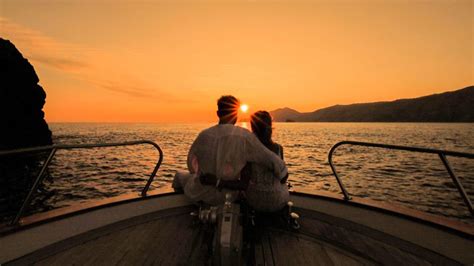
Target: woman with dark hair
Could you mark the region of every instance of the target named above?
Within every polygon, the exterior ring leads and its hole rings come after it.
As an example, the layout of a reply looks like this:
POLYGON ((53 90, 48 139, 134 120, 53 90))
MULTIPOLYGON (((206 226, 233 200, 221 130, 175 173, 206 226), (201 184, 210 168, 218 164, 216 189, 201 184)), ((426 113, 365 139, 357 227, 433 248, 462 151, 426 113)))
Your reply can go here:
MULTIPOLYGON (((257 164, 253 163, 250 166, 250 180, 245 194, 247 199, 248 204, 258 211, 267 212, 272 212, 280 210, 287 204, 289 197, 288 187, 286 183, 286 178, 280 179, 267 169, 257 164)), ((259 111, 251 115, 251 127, 252 131, 257 137, 263 145, 276 154, 283 160, 283 147, 277 143, 273 142, 272 137, 272 116, 266 111, 259 111)))

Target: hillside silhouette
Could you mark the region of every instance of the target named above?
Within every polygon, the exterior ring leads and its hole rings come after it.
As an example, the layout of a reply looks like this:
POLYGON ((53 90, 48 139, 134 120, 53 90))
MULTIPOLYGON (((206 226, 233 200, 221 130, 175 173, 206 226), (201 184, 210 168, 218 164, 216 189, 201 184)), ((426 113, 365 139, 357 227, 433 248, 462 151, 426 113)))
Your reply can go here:
POLYGON ((393 101, 368 103, 361 103, 346 105, 337 105, 317 110, 313 112, 302 113, 290 108, 281 108, 270 112, 276 122, 282 122, 292 121, 301 122, 474 122, 474 86, 470 86, 459 90, 415 98, 409 99, 401 99, 393 101))

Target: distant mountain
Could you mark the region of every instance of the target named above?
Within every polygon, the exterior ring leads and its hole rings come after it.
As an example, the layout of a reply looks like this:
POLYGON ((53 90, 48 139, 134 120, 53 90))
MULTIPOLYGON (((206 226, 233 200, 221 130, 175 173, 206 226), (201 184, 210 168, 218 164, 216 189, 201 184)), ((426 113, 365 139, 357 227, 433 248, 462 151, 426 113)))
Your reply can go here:
POLYGON ((293 109, 285 107, 286 108, 280 108, 270 112, 273 117, 276 121, 288 122, 289 121, 296 121, 296 118, 300 116, 302 114, 297 111, 293 109))
POLYGON ((290 122, 294 121, 299 122, 474 122, 474 86, 470 86, 459 90, 410 99, 403 99, 387 102, 363 103, 344 105, 337 105, 317 110, 313 112, 301 113, 295 110, 288 108, 284 108, 271 111, 274 120, 280 122, 290 122))

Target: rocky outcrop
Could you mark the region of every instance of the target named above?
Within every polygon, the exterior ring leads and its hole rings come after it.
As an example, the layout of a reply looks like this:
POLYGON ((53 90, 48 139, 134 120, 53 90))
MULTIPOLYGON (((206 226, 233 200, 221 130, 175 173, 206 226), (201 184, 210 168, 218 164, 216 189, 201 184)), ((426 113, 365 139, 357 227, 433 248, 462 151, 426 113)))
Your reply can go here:
MULTIPOLYGON (((48 145, 52 144, 52 135, 44 118, 44 113, 42 109, 45 103, 46 93, 38 83, 39 79, 32 65, 22 55, 10 41, 0 38, 0 150, 7 150, 28 147, 48 145)), ((41 153, 37 154, 18 155, 6 157, 0 157, 0 223, 15 214, 21 205, 35 178, 47 154, 41 153)))
POLYGON ((11 42, 0 38, 0 145, 0 150, 24 147, 48 145, 52 144, 52 136, 44 117, 44 113, 42 109, 45 103, 46 94, 42 87, 38 84, 39 79, 32 65, 22 55, 11 42))

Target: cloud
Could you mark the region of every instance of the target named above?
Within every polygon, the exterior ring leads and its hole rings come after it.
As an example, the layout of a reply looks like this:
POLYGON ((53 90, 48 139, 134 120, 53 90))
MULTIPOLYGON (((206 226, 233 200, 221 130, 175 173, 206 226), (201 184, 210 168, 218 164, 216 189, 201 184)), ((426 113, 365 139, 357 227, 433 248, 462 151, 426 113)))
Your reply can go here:
POLYGON ((18 49, 22 52, 24 56, 32 61, 63 71, 74 72, 87 66, 87 63, 79 58, 84 58, 83 49, 76 45, 61 42, 40 32, 13 22, 5 18, 0 17, 0 33, 3 38, 10 39, 18 49))
POLYGON ((155 90, 149 89, 145 89, 141 87, 136 86, 124 85, 122 83, 111 81, 104 81, 103 80, 94 82, 94 84, 102 88, 113 92, 117 92, 123 94, 134 97, 145 98, 157 98, 158 95, 156 95, 155 90))
POLYGON ((138 88, 134 87, 127 86, 113 85, 109 85, 103 84, 105 85, 101 85, 101 87, 108 90, 117 92, 129 95, 129 96, 140 97, 144 98, 153 97, 154 99, 154 95, 149 93, 144 92, 143 89, 138 88))
POLYGON ((33 61, 41 63, 49 66, 56 69, 61 70, 68 72, 75 72, 79 70, 88 66, 87 62, 82 62, 78 60, 66 58, 59 58, 51 57, 49 58, 44 56, 38 55, 33 55, 29 57, 33 61))
POLYGON ((127 96, 149 99, 168 101, 178 101, 177 97, 159 90, 130 74, 128 70, 121 68, 111 59, 115 59, 114 55, 108 54, 106 51, 94 49, 82 45, 64 42, 48 36, 39 31, 31 29, 22 25, 13 22, 8 19, 0 17, 0 36, 11 40, 23 54, 27 58, 35 64, 40 64, 44 66, 58 71, 65 75, 69 75, 76 79, 87 83, 97 88, 118 93, 127 96), (111 77, 118 77, 120 80, 111 80, 111 77))

